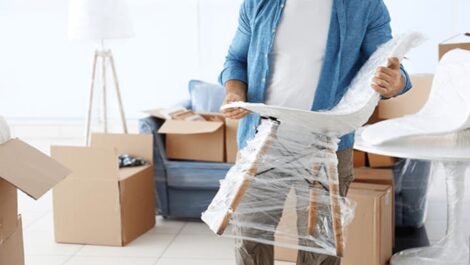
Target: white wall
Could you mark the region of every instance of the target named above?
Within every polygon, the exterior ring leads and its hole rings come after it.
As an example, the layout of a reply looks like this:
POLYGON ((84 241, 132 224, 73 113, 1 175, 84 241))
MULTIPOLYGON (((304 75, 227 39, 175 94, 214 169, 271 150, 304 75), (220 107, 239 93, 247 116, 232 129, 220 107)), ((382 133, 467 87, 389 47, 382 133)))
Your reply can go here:
MULTIPOLYGON (((132 39, 107 43, 114 51, 127 115, 132 118, 142 116, 141 110, 168 105, 186 97, 186 84, 192 77, 215 82, 236 26, 239 5, 242 0, 129 0, 129 4, 135 26, 136 36, 132 39)), ((91 59, 94 46, 87 42, 72 42, 67 39, 67 0, 0 0, 0 114, 10 118, 82 118, 86 110, 91 70, 91 59)), ((470 2, 463 0, 386 0, 392 15, 395 34, 410 30, 422 30, 430 39, 424 46, 410 55, 410 59, 406 64, 410 72, 433 72, 437 61, 437 43, 456 32, 465 31, 470 22, 464 10, 470 10, 470 2)))

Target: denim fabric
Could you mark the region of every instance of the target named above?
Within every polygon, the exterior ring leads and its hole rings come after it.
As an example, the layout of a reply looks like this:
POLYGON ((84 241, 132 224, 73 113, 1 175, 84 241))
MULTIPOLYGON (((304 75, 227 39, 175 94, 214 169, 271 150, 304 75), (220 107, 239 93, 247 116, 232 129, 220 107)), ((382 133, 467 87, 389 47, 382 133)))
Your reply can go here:
MULTIPOLYGON (((334 0, 327 46, 320 78, 312 108, 312 111, 330 110, 338 103, 345 93, 348 86, 361 67, 380 45, 392 39, 389 14, 383 0, 334 0)), ((222 84, 229 80, 239 80, 248 84, 247 102, 261 103, 265 101, 266 82, 270 76, 271 53, 275 35, 284 5, 286 0, 245 0, 240 8, 239 25, 234 38, 229 49, 224 68, 220 75, 219 80, 222 84)), ((252 114, 242 120, 240 124, 238 139, 240 148, 244 147, 248 139, 254 137, 259 120, 259 115, 252 114)), ((338 150, 343 150, 353 147, 354 135, 351 133, 343 137, 338 150)), ((412 85, 406 72, 402 66, 401 70, 406 82, 403 93, 410 89, 412 85)), ((309 34, 309 25, 305 25, 305 34, 309 34)))

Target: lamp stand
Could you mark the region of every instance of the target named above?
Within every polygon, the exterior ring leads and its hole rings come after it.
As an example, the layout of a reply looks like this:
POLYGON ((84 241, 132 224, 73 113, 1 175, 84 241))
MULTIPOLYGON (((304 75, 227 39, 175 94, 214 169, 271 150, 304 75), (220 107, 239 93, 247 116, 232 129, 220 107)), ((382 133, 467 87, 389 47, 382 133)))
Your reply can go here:
POLYGON ((100 66, 102 67, 101 74, 102 94, 103 116, 103 120, 104 124, 103 127, 104 133, 108 133, 107 94, 107 84, 106 80, 107 74, 107 68, 109 64, 111 66, 112 76, 118 101, 118 105, 120 114, 121 121, 124 133, 127 134, 128 132, 122 101, 119 84, 115 68, 114 59, 111 50, 100 49, 102 50, 95 50, 93 62, 93 66, 89 98, 89 102, 87 115, 86 119, 85 140, 85 144, 88 146, 90 143, 90 139, 91 121, 93 101, 95 87, 95 83, 97 75, 97 67, 100 66))

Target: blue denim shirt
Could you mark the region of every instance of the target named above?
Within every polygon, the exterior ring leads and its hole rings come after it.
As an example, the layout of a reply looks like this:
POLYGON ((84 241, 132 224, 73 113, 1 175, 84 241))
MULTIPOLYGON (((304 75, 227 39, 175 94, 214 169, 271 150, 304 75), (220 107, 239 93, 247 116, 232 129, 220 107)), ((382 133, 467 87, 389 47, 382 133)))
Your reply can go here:
MULTIPOLYGON (((348 86, 363 65, 379 46, 392 38, 390 23, 390 16, 383 0, 334 0, 327 46, 320 78, 313 104, 311 111, 329 110, 336 106, 345 93, 348 86)), ((222 73, 220 75, 219 80, 223 85, 229 80, 239 80, 244 82, 248 85, 247 94, 247 102, 264 103, 267 85, 271 69, 271 53, 277 28, 286 0, 245 0, 240 8, 239 25, 228 52, 222 73)), ((239 148, 245 147, 247 139, 253 138, 261 118, 256 114, 252 114, 241 120, 238 135, 239 148)), ((354 133, 342 137, 338 150, 344 150, 352 147, 354 143, 354 133)), ((409 90, 412 85, 406 72, 402 66, 401 71, 406 83, 403 92, 409 90)), ((308 35, 310 25, 306 25, 304 31, 308 35)))

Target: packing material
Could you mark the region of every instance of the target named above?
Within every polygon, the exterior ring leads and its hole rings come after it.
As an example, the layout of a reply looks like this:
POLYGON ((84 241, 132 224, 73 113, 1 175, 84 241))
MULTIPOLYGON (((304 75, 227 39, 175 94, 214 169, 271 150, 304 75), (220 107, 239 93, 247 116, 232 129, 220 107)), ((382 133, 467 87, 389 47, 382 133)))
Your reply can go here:
POLYGON ((91 140, 91 147, 75 147, 53 146, 51 152, 53 157, 73 170, 69 178, 55 187, 53 193, 55 240, 61 243, 73 243, 118 246, 124 246, 155 226, 155 216, 154 185, 152 161, 152 135, 144 135, 93 134, 91 140), (119 169, 117 157, 123 153, 143 158, 149 164, 142 166, 119 169))

